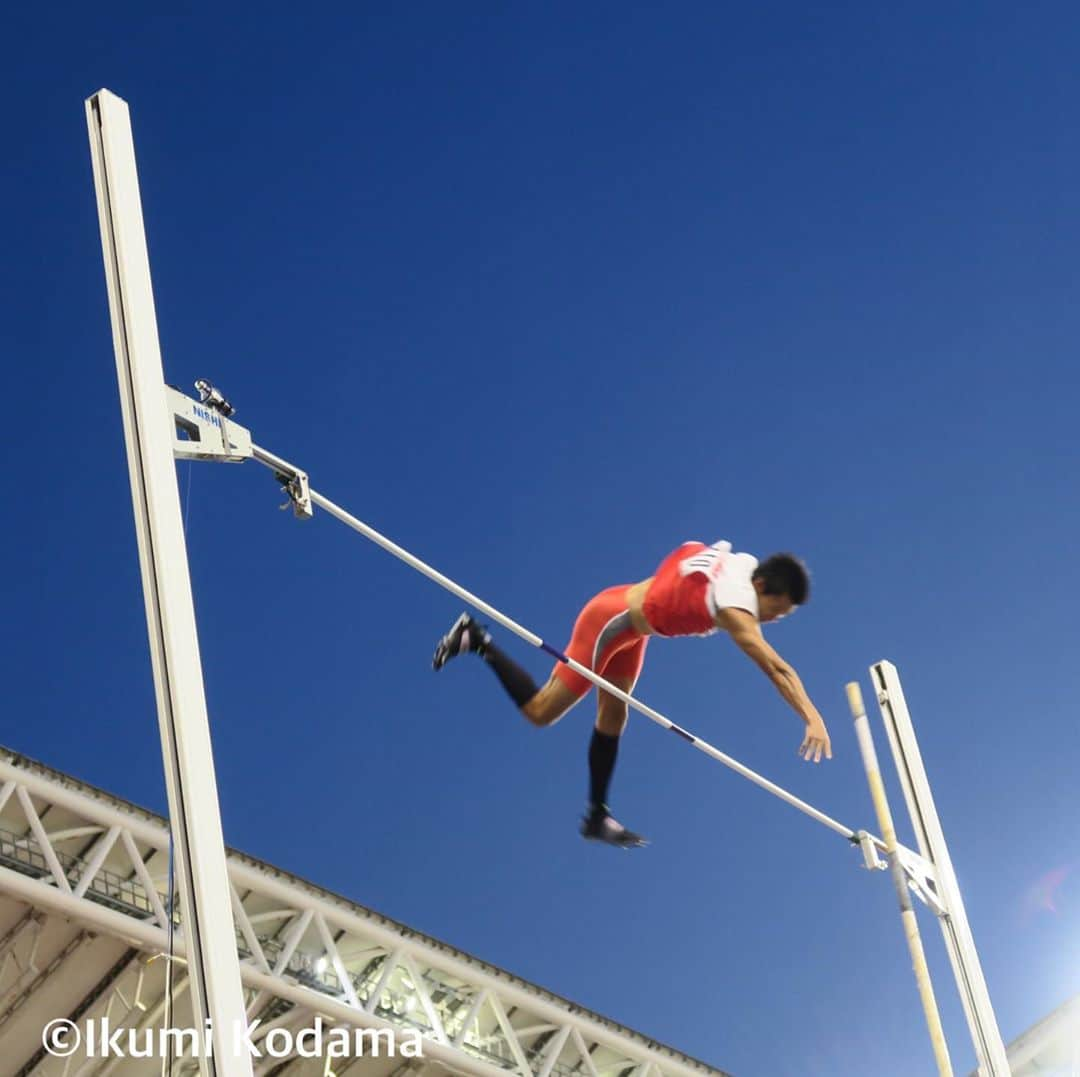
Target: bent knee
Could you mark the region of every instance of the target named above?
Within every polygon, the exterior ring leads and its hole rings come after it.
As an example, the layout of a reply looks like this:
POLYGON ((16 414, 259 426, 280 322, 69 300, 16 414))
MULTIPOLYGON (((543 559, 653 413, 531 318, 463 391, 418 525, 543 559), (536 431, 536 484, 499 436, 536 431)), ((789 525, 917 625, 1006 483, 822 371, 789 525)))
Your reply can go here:
POLYGON ((545 727, 554 724, 570 710, 582 697, 566 685, 558 677, 553 675, 545 686, 520 708, 521 712, 530 723, 538 727, 545 727))
POLYGON ((553 712, 552 708, 546 704, 542 692, 533 697, 520 707, 521 712, 530 723, 538 727, 544 727, 554 723, 560 715, 553 712))

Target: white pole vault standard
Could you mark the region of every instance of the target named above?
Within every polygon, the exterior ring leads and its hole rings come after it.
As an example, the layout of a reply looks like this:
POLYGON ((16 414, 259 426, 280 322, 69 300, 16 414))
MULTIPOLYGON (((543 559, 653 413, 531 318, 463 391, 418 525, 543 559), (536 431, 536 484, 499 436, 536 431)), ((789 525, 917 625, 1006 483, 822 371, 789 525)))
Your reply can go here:
MULTIPOLYGON (((702 752, 854 843, 859 842, 859 834, 795 796, 676 724, 662 714, 623 691, 594 672, 561 652, 481 599, 307 486, 307 475, 280 458, 252 443, 252 457, 285 477, 303 476, 305 493, 311 502, 487 616, 531 645, 542 650, 580 674, 597 687, 611 694, 664 728, 673 732, 702 752)), ((885 844, 879 839, 870 838, 884 852, 885 844)))
POLYGON ((872 666, 870 672, 921 855, 933 865, 937 892, 944 911, 938 917, 959 990, 979 1066, 980 1077, 1010 1077, 1010 1066, 991 1002, 958 884, 934 801, 897 671, 893 663, 882 661, 872 666))
POLYGON ((86 101, 86 107, 133 503, 172 832, 181 886, 183 925, 197 1028, 212 1020, 213 1058, 199 1058, 202 1077, 251 1077, 251 1058, 233 1053, 233 1031, 244 1018, 243 996, 190 581, 173 454, 172 416, 167 406, 129 111, 125 102, 104 89, 86 101))
POLYGON ((940 1077, 952 1077, 953 1072, 916 917, 904 872, 897 853, 897 838, 859 685, 853 681, 846 686, 849 704, 875 810, 886 845, 886 856, 899 901, 902 923, 940 1077))

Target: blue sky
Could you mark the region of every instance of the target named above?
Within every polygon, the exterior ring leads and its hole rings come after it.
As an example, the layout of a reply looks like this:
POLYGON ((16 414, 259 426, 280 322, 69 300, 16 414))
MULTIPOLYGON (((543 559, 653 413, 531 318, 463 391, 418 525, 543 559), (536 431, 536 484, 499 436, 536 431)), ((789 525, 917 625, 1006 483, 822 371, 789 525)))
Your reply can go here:
MULTIPOLYGON (((680 540, 726 538, 754 554, 793 548, 813 569, 813 601, 768 636, 799 671, 831 727, 836 758, 814 769, 797 760, 800 724, 757 670, 724 639, 654 642, 638 692, 650 704, 853 827, 874 826, 842 687, 881 657, 899 665, 1004 1036, 1013 1038, 1080 988, 1080 845, 1076 825, 1075 659, 1078 269, 1080 19, 1071 5, 757 7, 600 5, 376 5, 293 16, 212 14, 9 21, 2 80, 7 102, 1 306, 8 367, 4 744, 159 811, 165 802, 82 99, 104 85, 131 102, 166 375, 180 386, 206 376, 224 388, 259 443, 308 469, 315 487, 545 637, 563 643, 581 603, 602 586, 642 578, 680 540)), ((632 719, 612 794, 618 815, 654 842, 634 856, 585 844, 574 833, 584 794, 589 703, 543 734, 526 727, 478 662, 430 672, 430 650, 461 604, 327 517, 294 523, 263 469, 179 466, 226 840, 743 1077, 906 1075, 933 1067, 892 893, 842 841, 640 719, 632 719)), ((939 933, 928 915, 921 921, 958 1073, 974 1063, 939 933)), ((547 659, 507 642, 540 678, 547 659)))

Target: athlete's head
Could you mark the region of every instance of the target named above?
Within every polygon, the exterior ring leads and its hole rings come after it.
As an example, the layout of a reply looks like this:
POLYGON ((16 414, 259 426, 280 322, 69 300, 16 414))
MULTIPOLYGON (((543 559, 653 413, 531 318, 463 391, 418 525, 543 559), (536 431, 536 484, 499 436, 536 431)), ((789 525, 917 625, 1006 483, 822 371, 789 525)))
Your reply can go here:
POLYGON ((787 615, 796 607, 805 603, 809 596, 809 573, 802 561, 790 553, 779 553, 771 556, 759 564, 752 576, 753 584, 758 594, 759 618, 760 623, 769 623, 787 615))

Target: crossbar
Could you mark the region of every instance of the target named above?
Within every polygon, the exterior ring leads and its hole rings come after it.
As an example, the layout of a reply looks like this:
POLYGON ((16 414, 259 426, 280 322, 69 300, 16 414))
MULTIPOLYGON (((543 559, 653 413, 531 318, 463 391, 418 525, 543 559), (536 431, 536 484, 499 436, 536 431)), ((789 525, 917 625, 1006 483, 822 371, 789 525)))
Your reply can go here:
MULTIPOLYGON (((445 575, 312 489, 310 493, 311 501, 334 517, 533 646, 544 651, 587 679, 598 688, 609 693, 662 727, 674 733, 694 747, 853 843, 859 842, 856 832, 802 800, 687 730, 560 651, 445 575)), ((252 444, 253 458, 276 472, 290 477, 298 472, 297 468, 259 446, 252 444)), ((883 852, 886 844, 879 838, 870 837, 883 852)))

